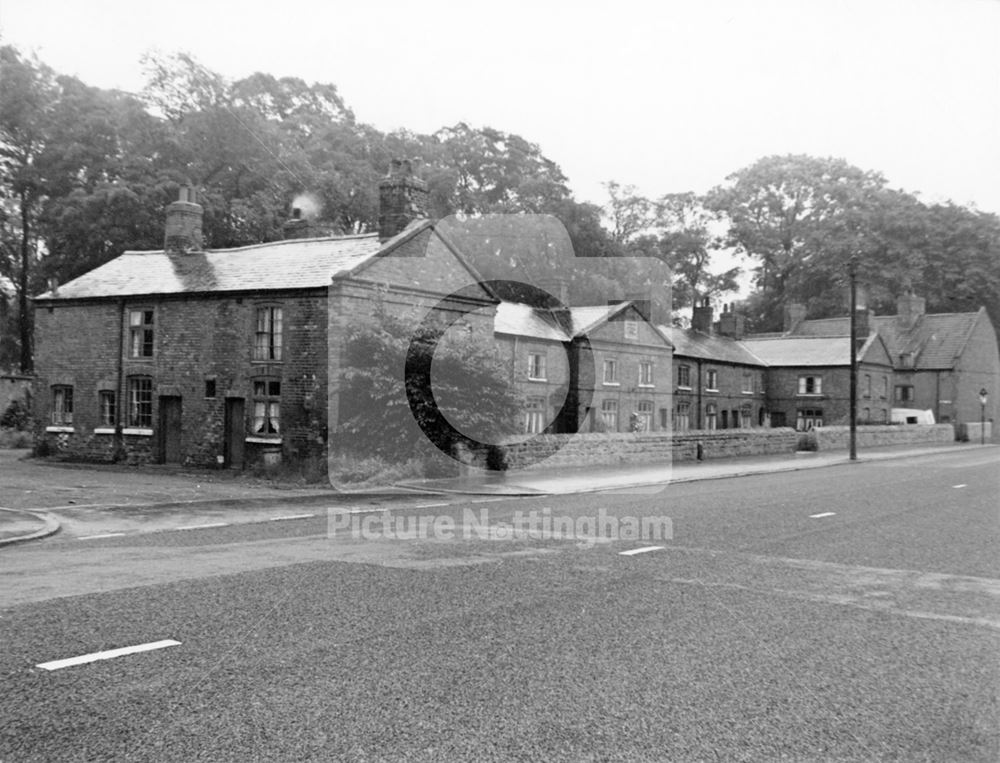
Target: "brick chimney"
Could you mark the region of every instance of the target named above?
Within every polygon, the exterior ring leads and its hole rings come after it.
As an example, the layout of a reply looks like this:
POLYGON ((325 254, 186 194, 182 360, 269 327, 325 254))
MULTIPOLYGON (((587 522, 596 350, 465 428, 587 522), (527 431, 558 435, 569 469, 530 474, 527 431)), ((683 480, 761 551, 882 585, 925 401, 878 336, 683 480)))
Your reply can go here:
POLYGON ((390 239, 405 229, 412 221, 428 217, 428 201, 429 193, 427 184, 414 173, 413 165, 410 160, 392 159, 390 172, 379 184, 378 234, 380 243, 390 239))
POLYGON ((789 303, 785 306, 784 313, 783 331, 787 333, 794 332, 806 318, 807 312, 805 305, 798 303, 789 303))
POLYGON ((874 311, 867 309, 857 309, 855 319, 855 339, 859 350, 866 340, 874 328, 874 311))
POLYGON ((712 334, 713 314, 713 309, 707 297, 702 300, 702 305, 700 306, 696 303, 693 309, 691 328, 697 331, 707 334, 712 334))
POLYGON ((745 333, 745 316, 736 312, 733 304, 723 305, 723 312, 720 316, 718 324, 718 333, 723 336, 739 340, 742 339, 745 333))
POLYGON ((303 216, 301 207, 293 207, 291 216, 283 225, 283 237, 286 241, 290 239, 309 238, 312 234, 312 227, 309 221, 303 216))
POLYGON ((925 312, 926 302, 925 298, 916 296, 912 291, 901 294, 897 297, 897 320, 903 330, 910 330, 925 312))
POLYGON ((180 188, 178 200, 168 205, 166 212, 164 249, 165 253, 178 254, 202 251, 203 245, 202 233, 203 209, 196 201, 196 193, 193 187, 185 186, 180 188))

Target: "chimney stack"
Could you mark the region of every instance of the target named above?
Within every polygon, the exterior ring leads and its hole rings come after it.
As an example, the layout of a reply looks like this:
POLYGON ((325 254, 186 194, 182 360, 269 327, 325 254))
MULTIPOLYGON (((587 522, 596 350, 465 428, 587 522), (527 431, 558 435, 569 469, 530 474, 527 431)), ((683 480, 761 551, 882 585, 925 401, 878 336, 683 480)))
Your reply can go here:
POLYGON ((908 330, 912 328, 919 319, 925 314, 926 302, 925 298, 916 296, 912 291, 901 294, 897 297, 897 320, 903 330, 908 330))
POLYGON ((312 227, 309 221, 303 216, 301 207, 293 207, 291 216, 283 225, 283 238, 286 240, 292 239, 309 238, 312 234, 312 227))
POLYGON ((718 333, 723 336, 739 340, 742 339, 745 333, 745 316, 736 313, 734 304, 723 305, 723 311, 718 323, 718 333))
POLYGON ((413 165, 410 160, 392 159, 389 175, 379 183, 379 200, 378 227, 379 241, 383 242, 402 232, 411 222, 428 216, 428 201, 429 193, 427 184, 414 173, 413 165))
POLYGON ((806 318, 807 312, 805 305, 798 303, 789 303, 785 306, 784 315, 783 331, 786 333, 793 333, 806 318))
POLYGON ((164 251, 169 254, 179 254, 202 251, 203 245, 202 235, 203 207, 196 202, 196 193, 194 187, 184 186, 179 189, 179 199, 169 204, 166 211, 164 251))
POLYGON ((713 313, 713 309, 708 298, 706 296, 702 301, 701 307, 696 303, 693 309, 691 328, 702 333, 708 334, 712 334, 713 313))

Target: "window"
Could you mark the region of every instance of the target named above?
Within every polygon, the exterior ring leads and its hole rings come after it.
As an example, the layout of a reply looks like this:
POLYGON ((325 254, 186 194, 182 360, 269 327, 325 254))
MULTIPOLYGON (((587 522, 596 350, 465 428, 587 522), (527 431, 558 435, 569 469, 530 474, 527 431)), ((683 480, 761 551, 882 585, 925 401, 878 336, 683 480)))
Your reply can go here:
POLYGON ((872 393, 872 380, 870 374, 865 374, 864 383, 864 389, 863 396, 869 398, 871 397, 872 393))
POLYGON ((539 353, 529 353, 528 358, 528 378, 531 380, 537 380, 542 381, 546 380, 546 355, 539 353))
POLYGON ((883 383, 882 388, 881 399, 887 399, 888 395, 889 381, 888 377, 883 377, 883 383))
POLYGON ((618 402, 615 400, 605 400, 602 402, 601 413, 603 423, 607 431, 618 432, 618 402))
POLYGON ((635 431, 646 432, 653 430, 653 413, 654 409, 652 401, 638 401, 637 408, 635 426, 635 431))
POLYGON ((53 402, 52 415, 52 424, 59 426, 69 426, 73 424, 73 387, 66 385, 57 385, 52 387, 53 402))
POLYGON ((690 367, 686 365, 682 365, 678 367, 678 382, 677 380, 678 387, 686 388, 690 388, 690 367))
POLYGON ((256 328, 253 360, 274 361, 280 361, 282 357, 282 307, 261 307, 256 310, 256 328))
POLYGON ((740 428, 747 429, 752 428, 752 407, 749 405, 745 405, 740 408, 740 428))
POLYGON ((708 369, 706 372, 706 390, 718 391, 718 372, 714 369, 708 369))
POLYGON ((139 310, 130 310, 129 315, 129 330, 130 356, 134 358, 152 357, 154 348, 154 311, 150 309, 143 309, 139 310))
POLYGON ((725 408, 721 412, 721 419, 720 428, 725 429, 729 428, 729 423, 728 412, 725 408))
POLYGON ((823 427, 823 414, 821 409, 800 409, 797 411, 796 428, 799 431, 806 431, 816 427, 823 427))
POLYGON ((152 379, 148 377, 128 377, 128 414, 127 423, 128 427, 147 428, 152 428, 152 379))
POLYGON ((545 429, 544 408, 544 399, 539 397, 533 397, 526 400, 526 408, 524 432, 532 434, 540 433, 545 429))
POLYGON ((711 430, 717 429, 717 408, 715 404, 710 404, 706 406, 706 429, 711 430))
POLYGON ((754 385, 753 372, 745 371, 742 377, 742 392, 748 394, 752 394, 754 390, 754 385))
POLYGON ((604 360, 603 367, 603 383, 606 385, 618 385, 617 365, 617 361, 613 359, 604 360))
POLYGON ((640 361, 639 366, 639 386, 651 387, 654 386, 654 365, 652 361, 640 361))
POLYGON ((822 378, 818 376, 800 376, 798 379, 798 395, 817 395, 822 394, 822 378))
POLYGON ((98 392, 99 398, 99 426, 104 427, 115 427, 117 422, 117 407, 116 392, 108 390, 102 390, 98 392))
POLYGON ((912 385, 896 385, 895 392, 896 400, 900 402, 914 402, 914 389, 912 385))
POLYGON ((624 339, 638 339, 638 322, 634 320, 624 320, 624 339))
POLYGON ((859 417, 860 422, 865 423, 870 423, 871 419, 871 412, 869 407, 864 407, 859 417))
POLYGON ((888 413, 887 409, 881 409, 880 423, 884 424, 889 423, 888 413))
POLYGON ((213 399, 217 396, 216 379, 210 378, 205 380, 205 384, 204 397, 208 399, 213 399))
POLYGON ((281 381, 270 380, 257 380, 253 382, 254 415, 252 432, 256 435, 276 435, 280 433, 280 407, 281 381))
POLYGON ((660 408, 659 411, 660 428, 663 430, 667 430, 669 427, 669 410, 666 408, 660 408))
POLYGON ((676 404, 674 428, 676 432, 681 432, 690 430, 690 403, 685 402, 681 402, 676 404))

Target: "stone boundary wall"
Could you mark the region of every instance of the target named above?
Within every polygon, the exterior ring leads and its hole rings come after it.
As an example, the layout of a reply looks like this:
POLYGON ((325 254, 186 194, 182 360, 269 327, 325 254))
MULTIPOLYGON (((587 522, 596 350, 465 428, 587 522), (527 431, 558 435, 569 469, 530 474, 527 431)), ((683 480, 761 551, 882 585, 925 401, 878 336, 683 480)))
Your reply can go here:
MULTIPOLYGON (((935 425, 863 425, 857 427, 857 447, 867 447, 902 444, 933 443, 949 443, 955 441, 955 432, 952 424, 937 424, 935 425)), ((810 434, 810 438, 815 440, 818 450, 823 451, 849 448, 849 426, 826 426, 814 430, 810 434)))
POLYGON ((541 435, 527 441, 502 445, 508 469, 542 469, 554 467, 631 465, 707 459, 795 452, 800 435, 790 428, 775 428, 687 432, 675 435, 668 433, 582 433, 574 435, 541 435))

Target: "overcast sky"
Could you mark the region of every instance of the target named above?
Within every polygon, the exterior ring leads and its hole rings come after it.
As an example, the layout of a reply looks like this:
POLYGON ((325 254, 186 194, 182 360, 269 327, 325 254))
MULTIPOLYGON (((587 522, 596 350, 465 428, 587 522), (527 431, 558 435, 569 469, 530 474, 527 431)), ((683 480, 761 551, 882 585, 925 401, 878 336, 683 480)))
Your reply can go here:
POLYGON ((731 0, 568 2, 506 0, 494 3, 378 0, 272 2, 242 1, 1 0, 0 31, 3 41, 34 52, 54 68, 101 87, 141 89, 140 57, 146 50, 185 51, 231 79, 259 71, 336 84, 358 119, 386 130, 403 127, 423 133, 461 121, 522 134, 562 167, 578 199, 603 203, 602 181, 613 179, 651 195, 692 190, 701 193, 762 156, 788 152, 841 157, 860 168, 882 171, 892 186, 919 193, 928 202, 949 200, 1000 213, 1000 3, 989 0, 731 0))

